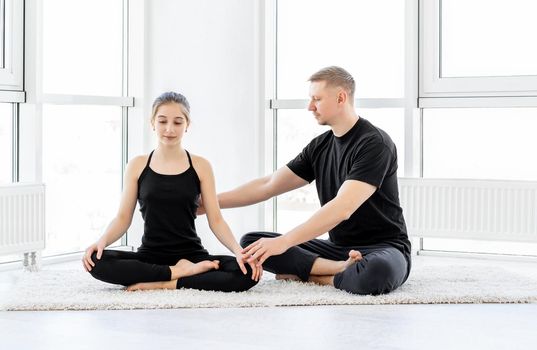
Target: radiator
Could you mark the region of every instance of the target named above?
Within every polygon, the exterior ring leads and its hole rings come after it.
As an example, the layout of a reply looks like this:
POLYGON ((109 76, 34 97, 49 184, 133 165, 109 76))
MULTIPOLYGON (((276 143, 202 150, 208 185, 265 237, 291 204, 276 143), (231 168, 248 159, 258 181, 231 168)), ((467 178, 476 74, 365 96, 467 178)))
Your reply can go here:
POLYGON ((0 186, 0 255, 23 253, 24 257, 23 262, 24 266, 30 269, 36 269, 36 252, 45 248, 45 192, 44 185, 40 184, 12 184, 5 186, 0 186))
POLYGON ((407 225, 409 236, 422 237, 457 238, 484 240, 499 240, 525 242, 537 242, 537 182, 480 180, 403 178, 399 178, 400 199, 407 225))

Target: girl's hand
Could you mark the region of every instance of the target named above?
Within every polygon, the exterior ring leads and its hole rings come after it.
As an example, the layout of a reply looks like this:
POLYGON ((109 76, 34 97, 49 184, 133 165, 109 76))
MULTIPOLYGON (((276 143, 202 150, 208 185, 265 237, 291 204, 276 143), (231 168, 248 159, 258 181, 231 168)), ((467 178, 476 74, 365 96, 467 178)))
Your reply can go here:
POLYGON ((100 259, 102 256, 103 250, 105 249, 106 245, 104 241, 100 240, 98 241, 87 248, 84 255, 82 259, 83 266, 84 268, 87 272, 91 271, 95 264, 92 260, 91 257, 94 252, 97 251, 96 259, 100 259))

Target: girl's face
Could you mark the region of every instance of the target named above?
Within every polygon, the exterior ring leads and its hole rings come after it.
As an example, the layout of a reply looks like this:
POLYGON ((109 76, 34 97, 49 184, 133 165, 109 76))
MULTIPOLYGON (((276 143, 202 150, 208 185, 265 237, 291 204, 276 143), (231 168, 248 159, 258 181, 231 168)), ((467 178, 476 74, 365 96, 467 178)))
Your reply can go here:
POLYGON ((160 106, 158 109, 152 123, 158 139, 159 143, 163 145, 170 146, 179 145, 188 126, 188 120, 182 110, 182 106, 176 103, 168 103, 160 106))

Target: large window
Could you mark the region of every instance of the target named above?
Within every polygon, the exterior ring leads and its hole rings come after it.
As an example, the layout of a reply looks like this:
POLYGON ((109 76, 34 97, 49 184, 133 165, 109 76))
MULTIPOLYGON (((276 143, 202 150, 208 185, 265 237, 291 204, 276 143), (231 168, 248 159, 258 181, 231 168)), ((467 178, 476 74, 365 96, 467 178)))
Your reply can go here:
MULTIPOLYGON (((23 91, 23 65, 24 61, 23 57, 24 35, 24 1, 20 0, 0 0, 0 90, 23 91)), ((0 100, 6 101, 3 95, 0 100)))
POLYGON ((356 98, 391 98, 404 96, 404 33, 404 11, 405 1, 397 0, 382 0, 378 1, 356 0, 352 1, 346 0, 299 0, 287 1, 278 1, 277 26, 277 69, 277 95, 279 99, 304 99, 308 92, 306 81, 310 75, 323 67, 337 65, 345 68, 355 77, 357 84, 356 98))
POLYGON ((449 0, 441 2, 441 77, 472 77, 537 75, 537 47, 534 43, 537 30, 537 23, 534 16, 537 11, 537 3, 532 0, 489 1, 483 0, 449 0))
MULTIPOLYGON (((482 0, 433 0, 420 2, 420 95, 419 104, 423 109, 423 177, 517 180, 537 180, 537 165, 532 160, 537 143, 533 135, 537 127, 537 49, 533 43, 537 25, 533 18, 537 5, 534 1, 526 0, 509 1, 505 0, 488 1, 482 0)), ((525 243, 424 238, 422 248, 428 250, 435 250, 526 255, 537 255, 537 244, 525 243)))
POLYGON ((127 37, 125 22, 127 8, 125 0, 49 0, 42 3, 42 43, 40 52, 42 72, 42 86, 37 87, 43 91, 39 112, 42 120, 41 129, 35 131, 42 135, 42 152, 38 158, 42 158, 41 177, 46 186, 46 248, 43 255, 48 256, 81 251, 100 236, 117 211, 122 185, 122 172, 126 151, 126 128, 127 106, 132 106, 132 99, 125 96, 127 58, 125 49, 127 37))
MULTIPOLYGON (((277 168, 282 167, 299 154, 309 141, 315 137, 328 130, 328 127, 318 125, 310 112, 303 110, 278 110, 277 137, 277 168)), ((312 213, 320 207, 315 186, 313 183, 299 189, 279 196, 277 200, 277 230, 284 232, 289 230, 309 218, 312 213)))
POLYGON ((534 154, 537 147, 537 140, 534 136, 537 129, 537 108, 451 108, 447 109, 425 109, 423 113, 423 177, 450 178, 468 178, 518 180, 528 180, 537 181, 537 164, 534 160, 534 154))
POLYGON ((43 92, 49 94, 91 95, 102 96, 122 96, 122 60, 123 0, 48 0, 43 3, 43 92))
MULTIPOLYGON (((318 126, 306 110, 309 75, 326 65, 339 65, 350 71, 357 81, 356 101, 358 114, 389 133, 398 148, 399 176, 447 178, 465 178, 537 181, 537 163, 532 160, 537 144, 533 135, 537 129, 537 46, 533 45, 537 25, 532 16, 537 9, 535 1, 526 0, 506 1, 462 0, 400 1, 318 1, 279 1, 277 5, 275 64, 276 69, 275 92, 271 97, 276 136, 275 140, 275 167, 281 167, 298 154, 311 139, 327 129, 318 126), (419 33, 419 45, 413 40, 419 33)), ((281 196, 276 201, 276 230, 285 232, 308 218, 319 206, 315 186, 309 186, 281 196)), ((425 238, 419 246, 427 250, 435 250, 526 255, 537 255, 537 244, 425 238)))
MULTIPOLYGON (((276 111, 276 166, 281 167, 296 156, 313 138, 329 128, 318 125, 306 108, 308 101, 309 76, 324 67, 334 65, 343 67, 352 74, 356 82, 356 97, 357 114, 386 131, 392 137, 398 149, 399 175, 404 174, 405 150, 405 2, 397 0, 369 1, 357 1, 339 0, 335 1, 309 0, 294 1, 279 1, 277 6, 276 97, 272 104, 276 111)), ((285 232, 308 218, 319 206, 315 185, 309 185, 304 188, 279 196, 276 203, 276 227, 278 231, 285 232)))
POLYGON ((47 245, 44 254, 49 255, 83 250, 100 236, 117 210, 120 198, 122 165, 121 160, 121 135, 122 129, 121 108, 113 106, 94 106, 74 105, 70 106, 44 105, 42 118, 46 121, 43 125, 43 178, 47 189, 46 206, 47 210, 46 218, 47 245))
MULTIPOLYGON (((452 108, 448 109, 425 109, 423 113, 423 173, 424 177, 439 178, 465 178, 537 181, 537 164, 534 160, 534 151, 537 147, 537 141, 533 135, 537 129, 537 108, 469 108, 463 109, 452 108)), ((427 238, 422 241, 425 250, 510 254, 523 255, 537 255, 537 244, 531 243, 498 242, 452 239, 427 238)))
MULTIPOLYGON (((431 0, 420 2, 420 49, 420 105, 426 106, 432 103, 425 98, 445 98, 435 101, 436 106, 458 107, 461 101, 445 99, 447 97, 484 97, 488 96, 517 98, 504 100, 504 106, 527 105, 529 97, 534 106, 537 95, 537 47, 534 43, 537 26, 534 16, 537 10, 537 2, 530 0, 431 0)), ((478 100, 482 106, 491 105, 478 100)))

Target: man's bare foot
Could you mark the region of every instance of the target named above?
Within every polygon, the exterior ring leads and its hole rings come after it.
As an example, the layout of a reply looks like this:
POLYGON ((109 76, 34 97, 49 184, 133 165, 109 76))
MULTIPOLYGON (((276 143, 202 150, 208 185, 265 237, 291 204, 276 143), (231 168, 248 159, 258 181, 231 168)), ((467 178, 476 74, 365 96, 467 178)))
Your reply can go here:
POLYGON ((362 256, 360 252, 356 250, 350 250, 348 256, 349 254, 349 258, 345 261, 341 261, 341 268, 339 272, 341 272, 348 268, 348 267, 361 260, 362 258, 362 256))
POLYGON ((172 281, 155 282, 137 283, 126 288, 127 292, 128 291, 147 290, 162 289, 176 289, 177 280, 170 280, 172 281))
POLYGON ((300 281, 300 279, 298 276, 290 274, 276 274, 275 279, 278 280, 298 281, 300 281))
POLYGON ((171 274, 171 280, 176 280, 183 277, 195 275, 215 269, 219 268, 219 260, 208 261, 210 260, 205 260, 197 263, 193 263, 185 259, 180 259, 175 266, 170 266, 171 274))

